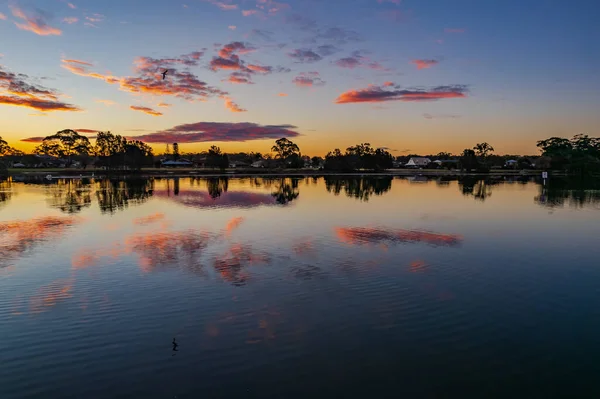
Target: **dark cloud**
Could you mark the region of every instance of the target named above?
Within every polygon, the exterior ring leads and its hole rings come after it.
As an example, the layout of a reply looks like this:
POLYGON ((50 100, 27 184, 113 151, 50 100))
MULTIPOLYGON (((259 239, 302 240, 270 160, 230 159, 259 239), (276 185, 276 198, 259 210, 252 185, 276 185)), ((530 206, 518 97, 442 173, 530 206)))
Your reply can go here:
POLYGON ((399 86, 387 81, 383 86, 371 86, 365 89, 351 90, 343 93, 334 101, 339 104, 350 103, 374 103, 392 101, 431 101, 450 98, 465 98, 468 90, 466 85, 451 85, 439 86, 429 89, 413 88, 415 89, 401 89, 399 86))
POLYGON ((293 83, 300 87, 304 87, 321 86, 325 85, 326 82, 321 79, 318 72, 312 71, 314 72, 305 72, 301 73, 293 79, 293 83))
POLYGON ((266 41, 272 41, 274 33, 273 32, 259 29, 252 29, 246 36, 246 37, 251 38, 255 38, 260 39, 266 41))
POLYGON ((355 31, 337 27, 329 27, 331 28, 321 29, 315 37, 316 40, 320 40, 331 41, 337 44, 341 45, 346 44, 352 42, 358 42, 363 40, 360 34, 355 31))
POLYGON ((323 57, 312 50, 308 49, 296 49, 291 52, 287 54, 298 63, 310 63, 320 61, 323 57))
POLYGON ((356 68, 361 67, 378 70, 390 71, 390 69, 383 67, 379 62, 373 61, 365 55, 367 52, 363 50, 358 50, 353 52, 351 56, 342 58, 335 61, 334 64, 340 67, 345 68, 352 69, 356 68))
POLYGON ((245 122, 238 123, 216 122, 199 122, 195 123, 179 125, 167 130, 157 132, 144 135, 129 137, 135 139, 150 143, 170 143, 174 142, 183 143, 206 142, 228 142, 237 141, 241 142, 253 140, 272 139, 277 139, 283 137, 296 137, 300 134, 294 130, 297 126, 289 125, 260 125, 255 123, 245 122))

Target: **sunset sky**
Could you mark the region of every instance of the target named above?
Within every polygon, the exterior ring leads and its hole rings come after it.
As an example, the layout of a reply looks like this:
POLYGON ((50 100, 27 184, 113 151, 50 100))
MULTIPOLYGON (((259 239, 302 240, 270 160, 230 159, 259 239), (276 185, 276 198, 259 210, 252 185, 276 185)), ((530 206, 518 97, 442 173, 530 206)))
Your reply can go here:
POLYGON ((142 139, 162 153, 166 143, 178 142, 182 152, 203 150, 215 143, 225 151, 268 151, 275 139, 285 136, 297 143, 305 155, 323 155, 330 150, 369 141, 374 147, 388 147, 392 154, 456 152, 486 140, 500 153, 536 154, 535 141, 552 136, 570 137, 581 132, 598 137, 600 122, 600 26, 597 22, 600 5, 593 1, 521 0, 490 1, 472 0, 197 0, 170 1, 144 0, 46 0, 0 1, 0 135, 14 147, 30 151, 43 137, 64 129, 76 129, 91 137, 99 130, 142 139), (162 69, 170 69, 164 81, 162 69))

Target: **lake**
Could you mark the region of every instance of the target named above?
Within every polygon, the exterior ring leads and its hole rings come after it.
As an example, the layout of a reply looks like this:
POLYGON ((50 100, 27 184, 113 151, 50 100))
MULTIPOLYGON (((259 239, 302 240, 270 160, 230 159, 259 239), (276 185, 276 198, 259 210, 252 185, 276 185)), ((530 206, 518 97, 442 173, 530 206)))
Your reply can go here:
POLYGON ((45 180, 17 179, 0 181, 0 398, 295 398, 598 397, 600 390, 600 189, 551 179, 547 186, 529 179, 415 178, 357 177, 209 179, 45 180))

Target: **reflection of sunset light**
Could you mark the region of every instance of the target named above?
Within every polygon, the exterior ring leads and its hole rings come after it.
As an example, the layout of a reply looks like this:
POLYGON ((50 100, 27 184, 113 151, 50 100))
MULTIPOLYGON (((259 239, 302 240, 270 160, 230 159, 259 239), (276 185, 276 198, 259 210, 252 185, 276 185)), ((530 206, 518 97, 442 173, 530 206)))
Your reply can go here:
POLYGON ((235 285, 244 285, 250 276, 245 270, 245 266, 260 263, 265 263, 269 261, 268 255, 253 252, 249 246, 243 246, 239 244, 233 244, 225 254, 217 257, 214 262, 214 267, 215 269, 225 281, 232 283, 235 285))
POLYGON ((237 229, 244 220, 244 218, 242 217, 235 217, 228 222, 225 229, 226 231, 226 235, 229 236, 236 229, 237 229))
POLYGON ((144 225, 153 223, 164 219, 165 215, 162 213, 155 213, 155 214, 144 217, 137 218, 133 220, 133 223, 139 225, 144 225))
POLYGON ((64 232, 65 228, 74 225, 79 219, 68 217, 45 217, 28 220, 20 220, 16 221, 0 222, 0 267, 8 265, 9 260, 14 259, 35 245, 45 240, 54 238, 64 232))
POLYGON ((308 239, 297 243, 293 245, 292 250, 298 255, 310 254, 314 253, 315 250, 313 242, 308 239))
POLYGON ((158 232, 147 234, 137 234, 126 239, 126 246, 128 251, 135 252, 140 257, 139 262, 140 268, 145 272, 153 272, 157 267, 172 264, 177 265, 185 261, 188 268, 197 269, 202 269, 198 262, 201 251, 206 248, 211 237, 210 234, 189 230, 178 232, 158 232))
POLYGON ((403 242, 424 242, 433 245, 448 245, 450 246, 459 244, 462 240, 461 236, 449 234, 441 234, 424 231, 410 230, 388 230, 380 228, 336 228, 336 233, 339 240, 345 243, 356 245, 356 244, 377 243, 382 241, 403 242))
POLYGON ((155 190, 152 196, 168 199, 186 206, 198 208, 211 208, 215 207, 234 208, 244 208, 257 207, 263 205, 276 205, 276 199, 269 194, 239 191, 225 191, 215 198, 211 197, 209 193, 205 191, 187 190, 181 190, 176 197, 165 190, 155 190))
POLYGON ((410 263, 410 271, 414 273, 424 272, 426 269, 428 265, 423 261, 421 260, 416 260, 410 263))
POLYGON ((45 311, 45 307, 52 307, 61 301, 65 300, 72 297, 73 279, 68 279, 64 280, 58 280, 48 285, 41 287, 35 295, 30 298, 30 311, 33 313, 39 313, 45 311))

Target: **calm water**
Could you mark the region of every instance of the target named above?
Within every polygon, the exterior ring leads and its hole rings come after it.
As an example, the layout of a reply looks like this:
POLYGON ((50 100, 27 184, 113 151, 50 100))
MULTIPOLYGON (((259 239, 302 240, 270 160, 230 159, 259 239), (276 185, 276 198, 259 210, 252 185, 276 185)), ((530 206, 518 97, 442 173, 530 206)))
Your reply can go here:
POLYGON ((0 398, 292 398, 599 397, 600 388, 600 193, 553 182, 546 191, 538 183, 523 181, 432 180, 416 179, 171 179, 115 182, 105 181, 0 182, 0 398))

